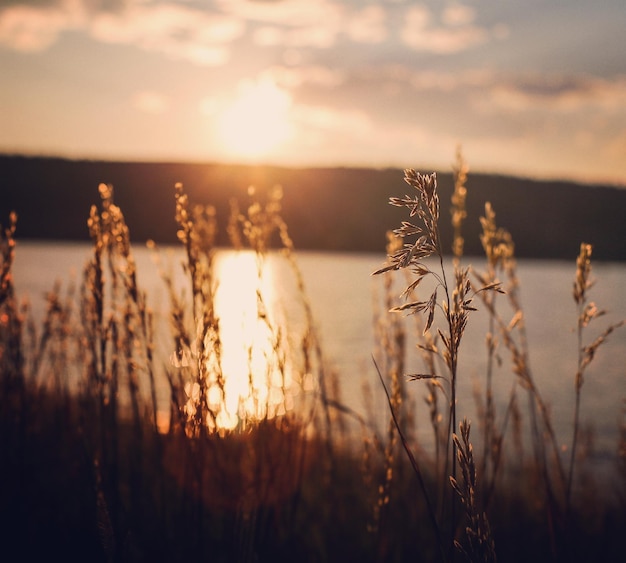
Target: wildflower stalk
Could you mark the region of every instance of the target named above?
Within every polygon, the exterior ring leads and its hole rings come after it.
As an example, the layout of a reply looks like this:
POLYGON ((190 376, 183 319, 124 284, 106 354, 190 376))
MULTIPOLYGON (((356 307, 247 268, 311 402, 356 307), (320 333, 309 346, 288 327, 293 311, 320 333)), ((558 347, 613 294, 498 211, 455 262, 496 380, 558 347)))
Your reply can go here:
POLYGON ((464 549, 459 541, 455 541, 455 545, 459 551, 463 552, 471 562, 481 562, 490 563, 496 561, 495 546, 486 513, 480 509, 479 504, 477 473, 473 453, 473 449, 470 439, 470 423, 465 419, 459 424, 460 437, 454 433, 453 438, 457 451, 457 455, 462 477, 460 481, 451 476, 450 483, 458 495, 465 509, 468 524, 465 529, 468 543, 468 549, 464 549))
POLYGON ((591 288, 593 282, 591 278, 591 262, 592 246, 581 242, 580 251, 576 263, 577 267, 573 290, 573 297, 578 307, 577 331, 578 349, 578 360, 575 381, 575 405, 573 433, 570 462, 567 485, 567 503, 569 508, 571 500, 571 489, 573 480, 575 459, 579 428, 580 406, 580 399, 583 382, 583 376, 585 353, 583 345, 583 334, 584 328, 592 318, 598 314, 592 302, 587 307, 587 290, 591 288))
MULTIPOLYGON (((195 337, 189 338, 191 349, 176 349, 182 355, 189 354, 193 359, 192 381, 188 384, 189 400, 185 406, 191 427, 186 427, 192 435, 205 435, 209 428, 218 429, 217 417, 224 406, 225 384, 222 368, 222 347, 219 322, 215 309, 215 299, 217 288, 214 269, 214 246, 217 229, 215 210, 212 206, 197 205, 190 207, 188 197, 184 191, 182 184, 178 183, 175 187, 176 212, 175 218, 179 228, 176 236, 184 246, 187 260, 184 266, 190 278, 192 294, 192 314, 195 332, 195 337), (217 406, 210 404, 208 398, 210 390, 215 385, 219 395, 217 406)), ((176 336, 177 345, 186 340, 178 332, 176 336)))
POLYGON ((583 340, 584 331, 591 321, 605 314, 605 310, 599 310, 594 302, 588 301, 588 291, 594 285, 594 281, 591 277, 592 265, 591 267, 592 245, 583 242, 580 246, 580 250, 576 263, 576 275, 573 286, 573 297, 578 309, 577 328, 578 355, 577 370, 575 378, 575 402, 572 443, 571 447, 569 468, 566 489, 566 505, 568 515, 571 509, 572 489, 580 423, 580 415, 581 393, 584 381, 584 376, 586 369, 594 358, 597 350, 614 330, 624 325, 624 320, 609 326, 589 345, 585 346, 583 340))
POLYGON ((452 252, 455 265, 458 266, 463 255, 464 249, 464 239, 462 233, 462 229, 463 223, 467 216, 466 205, 467 190, 466 186, 467 176, 469 170, 460 148, 457 148, 456 163, 453 168, 454 184, 454 190, 451 199, 451 221, 453 229, 453 235, 452 252))
MULTIPOLYGON (((411 414, 408 410, 408 406, 406 398, 406 386, 403 378, 404 368, 406 332, 401 318, 395 315, 384 315, 377 312, 374 319, 374 325, 376 340, 379 345, 376 353, 381 357, 379 373, 389 385, 390 409, 393 413, 388 422, 383 452, 383 478, 378 490, 378 499, 374 509, 373 530, 381 534, 383 528, 381 524, 389 510, 390 492, 395 470, 397 445, 398 439, 394 415, 407 441, 410 441, 410 430, 411 414)), ((394 306, 395 295, 393 295, 393 277, 390 271, 383 276, 385 313, 394 306)), ((392 233, 387 232, 387 253, 391 255, 401 244, 401 240, 392 233)), ((380 547, 387 544, 383 541, 379 541, 380 547)), ((384 555, 380 553, 379 558, 383 559, 384 555)))
MULTIPOLYGON (((494 363, 498 341, 496 334, 497 326, 495 315, 490 313, 496 310, 497 292, 487 292, 480 295, 489 310, 488 331, 486 336, 487 356, 485 393, 484 437, 482 465, 483 478, 488 482, 491 474, 491 487, 487 487, 486 505, 494 484, 501 455, 501 446, 504 433, 515 398, 516 384, 513 385, 508 406, 505 412, 502 430, 498 432, 495 425, 496 414, 493 396, 493 379, 494 363)), ((515 292, 517 282, 515 274, 514 245, 510 233, 504 229, 496 226, 495 213, 488 201, 485 205, 485 214, 480 219, 482 230, 480 238, 487 260, 486 272, 482 274, 474 272, 475 276, 482 286, 498 282, 497 273, 499 269, 508 272, 511 283, 511 291, 515 292)))

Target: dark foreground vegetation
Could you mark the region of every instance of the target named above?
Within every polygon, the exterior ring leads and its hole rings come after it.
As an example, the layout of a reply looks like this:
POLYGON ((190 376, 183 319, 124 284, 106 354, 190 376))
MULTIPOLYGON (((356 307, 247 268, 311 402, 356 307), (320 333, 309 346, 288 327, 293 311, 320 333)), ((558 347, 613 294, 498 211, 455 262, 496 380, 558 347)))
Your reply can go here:
POLYGON ((577 413, 587 371, 600 346, 621 323, 595 331, 600 313, 589 299, 592 246, 580 244, 574 288, 580 350, 578 372, 570 378, 576 391, 570 447, 563 453, 529 365, 511 235, 496 225, 493 209, 487 204, 479 223, 487 267, 480 272, 463 267, 466 168, 459 157, 452 194, 453 272, 443 269, 439 191, 436 178, 406 171, 410 195, 391 200, 406 213, 389 240, 389 259, 378 272, 385 288, 375 361, 389 405, 389 425, 383 433, 341 404, 340 375, 330 370, 320 348, 289 233, 281 216, 280 192, 254 193, 249 205, 232 201, 227 231, 234 246, 254 253, 261 281, 267 251, 278 245, 299 287, 304 321, 299 330, 286 330, 272 317, 259 283, 256 301, 267 344, 262 367, 250 361, 250 384, 233 424, 225 424, 226 375, 222 368, 220 321, 215 312, 216 269, 214 265, 216 218, 213 208, 191 205, 182 185, 175 188, 176 235, 185 249, 186 293, 182 293, 165 270, 162 281, 170 297, 171 349, 160 350, 154 337, 154 320, 136 278, 128 227, 109 186, 100 185, 101 205, 92 207, 87 221, 94 248, 78 287, 50 288, 45 318, 35 327, 25 306, 18 302, 10 273, 15 250, 15 216, 2 231, 0 273, 0 554, 2 561, 57 559, 67 561, 405 561, 617 561, 623 559, 626 522, 626 431, 623 427, 608 480, 599 480, 586 463, 588 442, 577 413), (456 397, 458 352, 476 306, 489 310, 491 321, 485 354, 489 359, 479 400, 481 417, 471 424, 462 417, 465 398, 456 397), (506 410, 496 411, 491 378, 497 355, 511 357, 511 389, 506 410), (431 417, 434 447, 429 449, 417 442, 413 420, 415 395, 424 395, 431 417), (424 372, 405 376, 404 361, 406 352, 424 354, 424 372), (416 314, 416 331, 408 334, 393 309, 416 314), (164 409, 157 396, 157 378, 164 378, 170 393, 164 409), (252 371, 262 370, 271 393, 264 397, 252 371), (398 280, 405 290, 402 302, 395 298, 398 280), (420 292, 429 279, 436 283, 424 296, 420 292), (289 397, 294 388, 300 389, 291 405, 289 397))

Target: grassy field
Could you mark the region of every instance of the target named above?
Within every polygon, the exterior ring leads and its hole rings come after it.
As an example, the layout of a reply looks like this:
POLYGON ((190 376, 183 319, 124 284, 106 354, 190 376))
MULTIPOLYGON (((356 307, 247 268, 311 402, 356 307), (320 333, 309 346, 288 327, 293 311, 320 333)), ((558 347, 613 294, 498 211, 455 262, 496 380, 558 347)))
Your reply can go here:
POLYGON ((227 407, 219 320, 215 310, 217 217, 212 207, 192 205, 181 184, 175 187, 177 236, 185 251, 186 292, 182 293, 165 270, 162 279, 170 299, 171 355, 156 346, 153 315, 137 280, 128 227, 108 185, 100 185, 101 203, 87 217, 94 248, 77 286, 50 288, 45 319, 35 327, 26 305, 18 302, 11 277, 17 217, 2 230, 0 273, 0 529, 3 561, 30 561, 52 556, 67 561, 524 561, 617 561, 624 557, 622 532, 626 527, 626 426, 622 426, 611 481, 597 479, 586 460, 590 442, 578 413, 587 371, 599 347, 622 323, 602 326, 601 312, 590 299, 592 246, 581 243, 572 298, 578 308, 579 369, 570 377, 577 394, 572 409, 571 441, 566 452, 557 443, 549 412, 530 369, 512 239, 488 203, 480 220, 487 267, 481 272, 463 264, 466 168, 460 154, 454 172, 455 186, 450 207, 453 232, 454 271, 445 270, 439 227, 449 212, 441 213, 436 176, 405 171, 411 195, 391 199, 392 205, 406 208, 406 219, 389 237, 388 258, 379 271, 384 301, 376 323, 376 366, 389 406, 389 423, 383 435, 341 403, 341 375, 330 369, 322 351, 290 234, 281 216, 281 191, 249 193, 249 201, 233 201, 226 228, 234 248, 253 250, 257 267, 256 313, 265 341, 261 364, 252 361, 256 350, 248 350, 249 388, 234 414, 227 407), (463 399, 457 396, 458 353, 477 306, 491 313, 485 352, 489 359, 483 387, 476 395, 481 417, 471 423, 463 418, 463 399), (266 256, 271 248, 281 251, 297 283, 305 319, 298 332, 280 325, 267 306, 261 284, 266 256), (512 358, 511 390, 503 411, 496 410, 491 368, 503 354, 512 358), (413 419, 416 399, 427 400, 435 446, 432 452, 417 442, 413 419), (170 396, 168 413, 157 406, 157 377, 165 377, 170 396), (405 374, 406 353, 423 354, 423 372, 405 374), (416 330, 408 334, 400 316, 414 313, 416 330), (426 267, 425 258, 435 258, 440 268, 426 267), (436 289, 419 293, 429 282, 436 289))

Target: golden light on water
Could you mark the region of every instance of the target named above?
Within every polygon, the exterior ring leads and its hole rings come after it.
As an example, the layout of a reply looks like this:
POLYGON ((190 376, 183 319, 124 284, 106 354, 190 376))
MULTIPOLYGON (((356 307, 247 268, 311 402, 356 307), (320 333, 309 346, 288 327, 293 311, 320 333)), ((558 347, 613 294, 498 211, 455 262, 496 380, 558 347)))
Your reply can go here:
MULTIPOLYGON (((209 427, 226 430, 267 418, 283 415, 292 410, 299 387, 293 376, 293 367, 287 347, 285 320, 280 318, 272 268, 266 262, 259 275, 257 255, 250 251, 228 251, 218 255, 216 262, 219 283, 216 294, 215 309, 219 320, 220 362, 223 381, 221 385, 214 365, 207 366, 208 377, 206 395, 208 406, 216 415, 215 420, 206 420, 209 427)), ((184 389, 188 399, 184 409, 188 416, 193 416, 200 399, 201 388, 198 382, 188 381, 184 389)), ((189 356, 184 356, 173 362, 174 368, 188 367, 197 351, 192 349, 189 356)))

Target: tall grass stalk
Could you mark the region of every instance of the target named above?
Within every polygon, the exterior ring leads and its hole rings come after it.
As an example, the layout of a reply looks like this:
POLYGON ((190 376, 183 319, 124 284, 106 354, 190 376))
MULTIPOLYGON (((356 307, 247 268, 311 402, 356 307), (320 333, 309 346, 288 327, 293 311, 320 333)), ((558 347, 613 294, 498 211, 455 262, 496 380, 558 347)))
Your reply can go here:
POLYGON ((584 376, 587 369, 593 360, 599 347, 603 344, 611 333, 625 324, 625 320, 609 325, 594 341, 587 345, 584 342, 584 333, 587 326, 594 320, 604 315, 606 311, 597 308, 596 304, 588 299, 588 292, 594 284, 591 274, 592 268, 591 264, 592 244, 581 243, 580 250, 576 263, 576 273, 573 288, 573 297, 578 309, 577 326, 578 358, 575 379, 575 402, 572 440, 569 467, 566 490, 566 507, 568 515, 571 509, 572 491, 580 424, 580 413, 581 393, 584 382, 584 376))
MULTIPOLYGON (((496 215, 488 202, 485 206, 485 214, 481 219, 483 230, 481 239, 487 258, 487 272, 483 274, 475 272, 475 276, 479 283, 483 284, 494 276, 497 269, 501 269, 507 278, 506 295, 513 314, 508 321, 503 318, 496 307, 496 302, 484 293, 479 296, 489 315, 490 327, 495 327, 504 347, 510 353, 513 372, 516 376, 515 384, 512 388, 501 431, 495 444, 502 444, 509 418, 516 405, 516 384, 527 392, 531 437, 531 443, 535 460, 534 470, 537 474, 545 495, 545 505, 553 546, 553 550, 557 550, 557 529, 562 525, 565 478, 557 437, 553 427, 549 409, 538 388, 530 365, 530 355, 526 330, 525 317, 520 298, 520 286, 514 254, 514 244, 510 233, 496 225, 496 215), (547 450, 551 448, 551 457, 547 450)), ((489 501, 494 490, 496 473, 487 487, 486 503, 489 501)), ((494 461, 494 470, 500 466, 502 453, 497 445, 494 461)))
MULTIPOLYGON (((419 225, 406 221, 393 233, 405 240, 417 237, 413 243, 405 243, 400 249, 388 256, 390 262, 373 274, 378 274, 407 268, 416 277, 401 294, 405 298, 409 297, 427 276, 434 278, 435 288, 427 300, 413 300, 392 308, 393 312, 425 313, 427 317, 423 332, 429 331, 433 324, 437 307, 442 311, 447 331, 438 328, 437 333, 443 344, 442 356, 448 369, 449 388, 448 424, 444 464, 444 483, 450 473, 456 479, 457 445, 452 439, 457 420, 457 386, 459 349, 467 324, 469 312, 475 310, 472 304, 473 294, 467 268, 462 268, 457 260, 454 264, 454 286, 450 286, 447 280, 439 226, 440 208, 436 174, 424 175, 409 169, 405 171, 405 181, 418 192, 416 196, 390 197, 390 204, 408 208, 410 218, 417 216, 419 225), (435 272, 424 261, 433 256, 438 259, 439 269, 435 272), (442 303, 438 303, 438 293, 441 289, 444 295, 442 303)), ((441 503, 439 520, 444 520, 445 510, 448 514, 450 531, 447 550, 451 552, 456 532, 456 501, 450 490, 440 495, 446 501, 441 503)), ((458 205, 462 204, 461 196, 464 180, 459 172, 457 186, 458 205)), ((435 379, 435 374, 413 374, 413 379, 435 379)), ((457 215, 453 215, 460 230, 462 213, 459 208, 457 215)), ((498 289, 498 283, 482 287, 479 291, 498 289)), ((457 238, 457 249, 463 248, 457 238)), ((424 491, 427 503, 428 497, 424 491)))
MULTIPOLYGON (((494 491, 497 477, 503 455, 503 444, 510 417, 515 414, 517 381, 513 382, 500 429, 496 427, 496 413, 493 392, 493 376, 496 364, 501 362, 498 349, 501 338, 506 342, 513 342, 508 336, 499 337, 498 332, 505 326, 498 318, 496 304, 498 292, 486 292, 479 295, 488 312, 488 330, 486 336, 487 357, 486 370, 483 451, 481 470, 485 484, 485 506, 487 506, 494 491)), ((486 270, 482 273, 472 270, 479 283, 479 287, 490 284, 499 283, 498 272, 502 272, 507 278, 505 293, 513 308, 514 314, 506 328, 510 331, 517 328, 522 330, 521 343, 522 353, 516 352, 515 357, 525 357, 526 341, 523 322, 523 313, 517 297, 519 282, 517 277, 514 245, 510 232, 496 225, 496 215, 488 201, 485 205, 485 213, 480 219, 482 230, 480 238, 486 257, 486 270)), ((516 441, 519 445, 520 461, 522 458, 522 439, 519 435, 516 441)), ((521 366, 526 362, 519 361, 521 366)))
POLYGON ((457 493, 465 509, 468 524, 465 530, 470 549, 465 550, 460 542, 455 539, 455 544, 458 550, 464 553, 471 562, 496 562, 495 544, 491 532, 489 523, 485 512, 480 509, 479 505, 477 485, 477 473, 473 453, 473 449, 470 439, 470 423, 465 419, 459 424, 460 437, 454 433, 453 438, 457 448, 457 455, 462 477, 460 481, 451 476, 450 481, 452 487, 457 493))

